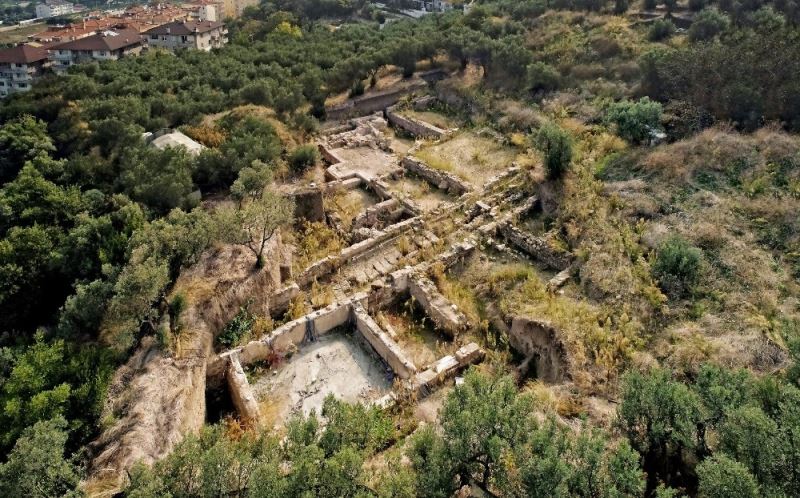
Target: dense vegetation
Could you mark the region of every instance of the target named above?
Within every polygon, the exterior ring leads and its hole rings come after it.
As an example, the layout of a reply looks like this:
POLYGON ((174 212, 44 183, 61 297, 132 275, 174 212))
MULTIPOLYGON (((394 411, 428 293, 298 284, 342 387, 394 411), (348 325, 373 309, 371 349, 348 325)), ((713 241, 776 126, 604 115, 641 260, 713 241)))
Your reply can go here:
MULTIPOLYGON (((247 245, 260 262, 264 239, 254 241, 250 232, 270 233, 290 218, 290 207, 267 188, 276 177, 299 175, 318 158, 306 143, 324 114, 328 97, 364 92, 390 65, 408 77, 419 67, 445 63, 462 70, 480 69, 481 89, 452 88, 468 110, 453 107, 470 123, 491 125, 542 152, 548 182, 571 203, 547 222, 562 224, 565 239, 581 242, 587 265, 581 274, 587 294, 612 301, 619 310, 592 320, 615 333, 586 348, 617 372, 632 366, 630 349, 645 335, 723 304, 720 291, 702 280, 703 275, 734 279, 734 270, 720 262, 720 245, 704 239, 698 247, 680 235, 663 241, 648 255, 626 239, 634 230, 617 219, 599 221, 595 178, 626 177, 638 166, 636 153, 619 153, 610 132, 634 146, 647 143, 663 128, 669 141, 690 137, 718 122, 749 132, 768 123, 793 132, 800 128, 799 10, 795 2, 688 2, 697 15, 687 34, 679 34, 669 19, 632 29, 596 12, 624 14, 628 2, 509 0, 479 2, 467 15, 452 13, 376 26, 377 15, 367 1, 267 1, 231 26, 231 45, 213 52, 153 53, 116 62, 81 64, 62 77, 47 77, 28 92, 0 102, 0 385, 0 496, 53 496, 74 492, 85 462, 84 445, 98 434, 109 378, 142 337, 156 333, 158 317, 181 306, 165 297, 179 273, 216 240, 247 245), (176 126, 208 147, 196 157, 181 150, 160 151, 144 144, 141 133, 176 126), (617 289, 592 273, 592 267, 619 267, 633 275, 617 289), (230 195, 237 207, 210 211, 200 201, 216 195, 230 195), (562 118, 568 115, 603 128, 585 133, 562 118), (585 191, 558 184, 571 174, 585 191), (350 18, 335 29, 320 19, 350 18), (676 308, 671 314, 661 311, 667 302, 676 308)), ((800 394, 796 360, 786 373, 753 374, 703 363, 682 369, 636 369, 603 387, 620 392, 614 427, 599 430, 588 421, 577 430, 541 406, 507 377, 474 373, 446 399, 439 428, 421 427, 402 449, 386 450, 410 431, 382 412, 328 401, 320 422, 313 416, 290 423, 287 440, 222 424, 186 441, 166 461, 133 473, 130 496, 449 496, 466 484, 505 496, 676 496, 678 492, 708 496, 798 496, 800 481, 800 394), (377 473, 364 470, 378 460, 386 465, 377 473)), ((724 171, 698 171, 689 187, 675 185, 664 204, 677 204, 699 183, 746 193, 760 245, 800 275, 797 212, 767 210, 757 198, 797 199, 799 159, 788 154, 769 162, 762 177, 754 154, 743 154, 724 171)), ((798 337, 798 325, 769 303, 768 327, 786 348, 798 337)), ((231 345, 244 335, 252 318, 243 310, 217 340, 231 345)), ((721 156, 717 148, 698 161, 721 156)))

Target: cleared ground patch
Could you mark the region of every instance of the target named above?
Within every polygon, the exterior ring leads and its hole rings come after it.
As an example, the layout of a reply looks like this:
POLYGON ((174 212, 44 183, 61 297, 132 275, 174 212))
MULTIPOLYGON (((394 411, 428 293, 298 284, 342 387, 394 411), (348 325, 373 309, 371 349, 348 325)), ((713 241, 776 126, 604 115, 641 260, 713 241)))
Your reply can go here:
POLYGON ((448 194, 432 186, 428 183, 418 178, 410 177, 403 177, 388 182, 390 189, 397 197, 409 199, 413 201, 424 211, 430 211, 436 208, 442 204, 453 200, 448 194))
POLYGON ((252 384, 253 391, 259 402, 263 423, 268 426, 281 425, 294 414, 308 415, 313 409, 319 414, 325 397, 331 394, 344 401, 365 403, 377 399, 391 389, 391 375, 373 353, 354 340, 350 334, 340 332, 326 335, 315 342, 305 345, 284 363, 263 373, 252 384))
POLYGON ((430 166, 456 175, 466 180, 476 187, 483 187, 488 179, 510 168, 515 160, 521 155, 517 149, 500 144, 491 138, 480 136, 470 130, 458 133, 447 141, 422 147, 414 155, 425 162, 430 166))
POLYGON ((339 175, 343 176, 358 173, 367 178, 377 178, 392 172, 398 168, 398 159, 393 155, 382 150, 368 147, 357 147, 353 148, 343 148, 334 150, 337 156, 344 160, 342 164, 332 166, 331 169, 336 171, 339 175))
POLYGON ((409 109, 407 110, 403 110, 400 114, 435 126, 446 130, 460 126, 459 122, 455 119, 434 111, 418 111, 409 109))

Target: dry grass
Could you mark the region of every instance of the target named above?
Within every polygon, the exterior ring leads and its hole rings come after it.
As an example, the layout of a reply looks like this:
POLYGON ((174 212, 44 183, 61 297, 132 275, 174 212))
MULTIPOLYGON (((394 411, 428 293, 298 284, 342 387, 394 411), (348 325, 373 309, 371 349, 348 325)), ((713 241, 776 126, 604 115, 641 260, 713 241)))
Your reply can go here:
POLYGON ((431 111, 417 111, 409 109, 403 111, 402 114, 414 119, 421 121, 446 130, 458 127, 459 125, 458 121, 453 118, 437 112, 431 111))
POLYGON ((475 185, 481 186, 489 178, 506 170, 519 158, 524 155, 514 147, 509 147, 499 144, 490 138, 478 135, 468 131, 461 131, 446 141, 423 146, 415 155, 434 168, 453 173, 475 185))
POLYGON ((335 231, 322 222, 306 223, 302 229, 283 232, 285 242, 295 246, 293 269, 295 273, 300 273, 313 263, 331 255, 339 253, 346 244, 335 231))
POLYGON ((781 321, 800 317, 796 304, 800 293, 792 272, 798 271, 791 255, 800 248, 800 201, 791 189, 800 172, 790 161, 800 157, 800 140, 770 126, 752 134, 742 134, 722 126, 708 129, 689 139, 628 155, 612 172, 627 179, 610 186, 605 195, 587 195, 591 181, 585 178, 581 194, 565 206, 576 216, 568 231, 588 259, 580 272, 584 288, 598 299, 621 295, 623 301, 630 301, 624 290, 632 290, 632 295, 647 295, 647 286, 637 287, 636 281, 643 283, 648 272, 648 251, 672 234, 679 234, 704 251, 704 261, 700 283, 693 296, 680 301, 665 302, 652 325, 654 337, 667 333, 671 340, 654 347, 660 359, 677 369, 692 373, 702 361, 711 361, 763 370, 775 369, 783 361, 781 321), (597 232, 598 213, 616 228, 617 240, 608 229, 597 232), (640 219, 643 205, 650 204, 646 220, 640 219), (623 251, 613 251, 610 240, 623 251), (632 256, 633 264, 622 264, 632 256))
POLYGON ((15 27, 10 29, 0 29, 0 44, 15 44, 27 41, 29 36, 40 32, 46 30, 46 24, 42 23, 35 23, 19 27, 15 27))

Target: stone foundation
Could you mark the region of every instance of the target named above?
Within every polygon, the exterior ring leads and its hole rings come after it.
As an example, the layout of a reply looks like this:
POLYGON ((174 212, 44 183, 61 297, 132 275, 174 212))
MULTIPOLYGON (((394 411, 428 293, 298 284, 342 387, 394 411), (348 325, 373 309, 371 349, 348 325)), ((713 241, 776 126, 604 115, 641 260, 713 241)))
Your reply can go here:
POLYGON ((517 228, 510 222, 505 222, 498 225, 497 230, 499 235, 508 241, 513 246, 535 259, 541 262, 550 268, 561 271, 569 267, 572 260, 572 255, 568 252, 562 252, 554 250, 545 238, 535 236, 525 232, 517 228))
POLYGON ((418 159, 410 157, 406 157, 401 161, 401 165, 408 171, 420 177, 440 189, 459 196, 467 192, 471 191, 471 186, 456 176, 447 172, 434 169, 418 159))
POLYGON ((446 135, 448 131, 425 122, 405 116, 397 112, 396 107, 391 107, 386 110, 386 117, 390 124, 410 134, 415 137, 434 139, 439 139, 446 135))
POLYGON ((388 333, 384 332, 366 311, 362 305, 357 303, 353 307, 353 317, 357 330, 372 347, 381 358, 389 365, 397 376, 402 379, 407 380, 416 373, 416 368, 412 362, 408 359, 403 351, 397 343, 390 337, 388 333))
POLYGON ((436 326, 439 329, 451 337, 454 337, 468 328, 467 318, 458 309, 454 304, 449 301, 439 292, 434 283, 424 276, 414 276, 408 279, 408 287, 410 295, 414 298, 415 302, 421 306, 436 326))
POLYGON ((253 426, 257 424, 260 417, 259 408, 237 355, 230 355, 226 374, 227 384, 231 399, 242 420, 246 425, 253 426))

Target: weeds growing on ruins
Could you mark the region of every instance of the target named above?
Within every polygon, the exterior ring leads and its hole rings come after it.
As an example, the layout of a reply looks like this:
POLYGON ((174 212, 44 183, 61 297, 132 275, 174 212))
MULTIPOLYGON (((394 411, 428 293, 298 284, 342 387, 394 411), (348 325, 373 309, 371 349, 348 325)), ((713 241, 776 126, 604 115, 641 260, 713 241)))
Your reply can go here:
POLYGON ((47 68, 30 87, 0 102, 0 496, 308 496, 409 497, 496 496, 675 497, 800 496, 800 168, 797 4, 791 2, 616 2, 513 0, 427 2, 428 13, 415 1, 264 0, 225 20, 226 38, 207 51, 155 49, 113 60, 79 62, 58 75, 47 68))

